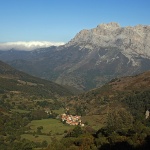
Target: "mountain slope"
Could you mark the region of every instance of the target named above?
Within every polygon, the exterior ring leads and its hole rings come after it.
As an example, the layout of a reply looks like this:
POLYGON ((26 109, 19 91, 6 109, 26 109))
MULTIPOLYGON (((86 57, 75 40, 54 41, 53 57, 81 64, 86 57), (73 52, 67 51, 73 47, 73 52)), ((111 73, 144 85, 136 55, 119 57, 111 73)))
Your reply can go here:
POLYGON ((0 61, 0 89, 1 93, 10 92, 15 92, 20 93, 31 96, 36 96, 40 97, 54 98, 61 96, 67 96, 72 95, 72 93, 64 87, 50 81, 45 80, 35 77, 31 76, 27 74, 17 70, 4 63, 0 61))
POLYGON ((86 91, 90 89, 104 85, 107 82, 114 78, 123 76, 134 75, 150 69, 150 26, 139 25, 132 27, 121 27, 116 23, 110 23, 106 24, 100 24, 95 28, 88 30, 83 30, 76 35, 70 42, 63 46, 46 48, 40 49, 30 52, 25 53, 16 51, 6 52, 1 52, 0 59, 3 60, 18 69, 39 77, 51 80, 63 85, 69 85, 81 90, 86 91), (9 55, 12 56, 11 58, 7 56, 9 55), (20 55, 17 54, 20 53, 20 55))
POLYGON ((72 110, 79 113, 89 115, 97 114, 104 115, 104 118, 108 118, 106 116, 108 112, 122 108, 124 108, 133 113, 133 115, 140 115, 144 116, 145 112, 146 109, 150 109, 150 71, 148 71, 141 74, 135 76, 131 76, 113 79, 112 81, 106 84, 100 88, 97 88, 90 91, 71 98, 68 98, 67 102, 68 106, 72 110), (80 107, 80 112, 79 110, 80 107))

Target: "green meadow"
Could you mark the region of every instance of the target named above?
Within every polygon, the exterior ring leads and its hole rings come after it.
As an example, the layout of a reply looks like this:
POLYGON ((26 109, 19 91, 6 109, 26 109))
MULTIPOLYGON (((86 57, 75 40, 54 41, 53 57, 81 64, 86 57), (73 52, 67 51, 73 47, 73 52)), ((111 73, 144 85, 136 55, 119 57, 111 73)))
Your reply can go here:
POLYGON ((40 120, 36 120, 30 121, 32 122, 27 125, 32 129, 29 131, 33 132, 35 131, 36 133, 37 127, 42 126, 43 126, 42 133, 51 133, 51 135, 62 134, 63 134, 65 130, 69 130, 73 128, 74 127, 66 124, 63 124, 60 120, 54 119, 44 119, 40 120))
POLYGON ((70 130, 74 128, 74 126, 66 125, 68 124, 63 124, 60 120, 54 119, 43 119, 41 120, 36 120, 30 121, 32 122, 28 124, 28 127, 30 127, 30 129, 28 133, 22 135, 21 137, 27 139, 28 139, 35 142, 41 142, 45 140, 49 143, 51 142, 51 138, 55 137, 59 140, 64 136, 65 132, 70 130), (38 134, 37 132, 37 128, 39 127, 41 126, 44 128, 41 130, 41 134, 38 134))

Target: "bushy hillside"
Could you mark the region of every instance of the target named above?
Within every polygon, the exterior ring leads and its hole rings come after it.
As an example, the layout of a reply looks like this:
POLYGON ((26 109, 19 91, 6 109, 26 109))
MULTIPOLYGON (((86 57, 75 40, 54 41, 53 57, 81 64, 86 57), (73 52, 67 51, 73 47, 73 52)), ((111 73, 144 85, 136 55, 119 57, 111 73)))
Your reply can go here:
POLYGON ((50 81, 45 80, 35 77, 31 76, 27 74, 17 70, 4 63, 0 61, 0 92, 3 93, 8 92, 21 93, 26 95, 51 98, 55 98, 61 96, 67 96, 72 95, 72 92, 68 90, 64 87, 50 81))
POLYGON ((72 97, 67 99, 68 105, 72 108, 74 108, 74 111, 78 111, 78 113, 83 114, 104 114, 106 115, 109 111, 120 108, 125 108, 129 110, 135 117, 135 113, 140 114, 138 115, 144 114, 145 110, 150 108, 150 71, 149 71, 139 75, 113 79, 113 80, 102 87, 100 88, 94 89, 88 92, 81 94, 78 96, 72 97))

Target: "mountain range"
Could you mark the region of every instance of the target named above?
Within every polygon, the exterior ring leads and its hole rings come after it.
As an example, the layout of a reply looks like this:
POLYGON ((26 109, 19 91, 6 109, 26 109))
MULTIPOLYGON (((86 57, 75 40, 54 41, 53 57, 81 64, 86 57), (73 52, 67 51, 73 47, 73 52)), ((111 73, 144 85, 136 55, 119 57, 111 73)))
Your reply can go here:
POLYGON ((116 23, 112 22, 107 24, 100 24, 95 28, 87 30, 83 30, 78 33, 75 37, 63 46, 44 48, 37 49, 33 51, 21 51, 13 49, 6 51, 0 51, 0 60, 8 63, 12 66, 20 70, 41 78, 51 80, 55 82, 60 84, 74 87, 82 91, 86 91, 93 88, 102 86, 107 82, 114 78, 124 76, 134 75, 145 71, 150 69, 150 26, 142 25, 123 27, 116 23))

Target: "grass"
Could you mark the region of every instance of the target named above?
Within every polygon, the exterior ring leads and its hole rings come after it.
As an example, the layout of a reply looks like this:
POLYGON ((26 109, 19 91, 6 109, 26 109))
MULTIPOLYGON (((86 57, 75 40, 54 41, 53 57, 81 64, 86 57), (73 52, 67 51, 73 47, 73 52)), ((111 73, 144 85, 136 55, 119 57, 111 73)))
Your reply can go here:
POLYGON ((65 130, 69 130, 73 128, 73 126, 71 126, 64 124, 59 120, 55 119, 44 119, 40 120, 34 120, 30 123, 28 125, 29 127, 30 125, 31 131, 35 132, 34 131, 36 132, 37 131, 37 127, 42 126, 43 126, 42 133, 47 133, 51 132, 52 135, 61 134, 63 134, 65 130))
POLYGON ((57 110, 54 110, 52 111, 58 114, 62 114, 65 113, 65 109, 63 108, 61 108, 57 110))
POLYGON ((30 130, 28 131, 33 132, 30 134, 24 134, 20 137, 27 139, 29 139, 31 141, 37 142, 41 142, 45 140, 49 143, 51 142, 51 138, 53 137, 57 137, 55 138, 59 140, 64 136, 64 131, 67 130, 67 131, 73 129, 74 127, 75 126, 70 126, 62 123, 60 120, 54 119, 43 119, 41 120, 34 120, 30 123, 28 125, 30 128, 30 130), (36 134, 37 128, 38 127, 40 126, 43 126, 42 133, 49 134, 50 132, 50 135, 38 135, 36 134), (31 134, 35 132, 35 135, 31 134), (38 136, 35 136, 36 135, 38 136))
POLYGON ((11 109, 12 112, 25 113, 29 113, 30 111, 18 109, 11 109))
POLYGON ((31 134, 24 134, 22 135, 21 136, 22 140, 23 138, 27 139, 31 141, 37 142, 41 142, 45 140, 48 142, 49 145, 51 141, 51 137, 46 135, 41 135, 35 136, 31 134))
POLYGON ((106 119, 105 120, 106 116, 104 115, 91 115, 89 116, 82 116, 82 118, 81 118, 83 123, 87 122, 89 126, 90 126, 94 129, 97 130, 103 127, 106 119))
MULTIPOLYGON (((41 142, 45 140, 49 143, 51 142, 51 138, 54 137, 58 140, 60 140, 64 135, 64 131, 68 131, 74 128, 76 126, 72 126, 65 124, 63 124, 60 120, 54 119, 43 119, 41 120, 36 120, 30 121, 32 122, 27 125, 30 127, 29 133, 30 132, 32 133, 30 134, 24 134, 23 133, 22 138, 28 139, 35 142, 41 142), (50 134, 48 135, 37 135, 37 127, 41 127, 39 126, 43 126, 42 133, 46 134, 50 134), (34 133, 35 131, 35 135, 31 134, 34 133), (38 136, 35 136, 36 135, 38 136)), ((88 122, 88 126, 89 124, 93 129, 97 130, 103 127, 105 119, 103 117, 105 116, 101 115, 92 115, 90 116, 83 116, 82 119, 83 123, 86 122, 88 122)), ((61 111, 60 109, 59 111, 61 111)))

